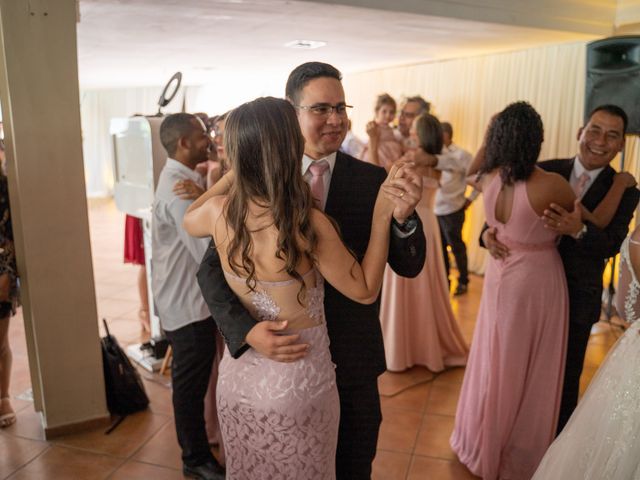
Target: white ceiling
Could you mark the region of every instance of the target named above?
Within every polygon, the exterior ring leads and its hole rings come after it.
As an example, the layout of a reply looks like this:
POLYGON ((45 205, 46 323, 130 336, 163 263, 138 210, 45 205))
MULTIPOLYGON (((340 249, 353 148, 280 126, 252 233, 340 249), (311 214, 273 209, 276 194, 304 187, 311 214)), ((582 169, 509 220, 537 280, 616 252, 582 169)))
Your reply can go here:
MULTIPOLYGON (((182 70, 186 85, 211 84, 226 78, 225 85, 236 80, 244 82, 281 82, 295 65, 312 60, 328 61, 347 74, 377 68, 521 49, 539 45, 593 39, 598 35, 592 31, 564 31, 475 21, 445 17, 306 1, 262 0, 80 0, 80 22, 78 26, 78 45, 80 84, 83 89, 98 88, 161 85, 176 71, 182 70), (283 46, 292 40, 318 40, 327 42, 327 46, 313 50, 294 50, 283 46)), ((531 1, 511 0, 510 4, 532 5, 531 1)), ((576 0, 555 0, 568 3, 576 0)), ((486 12, 477 18, 487 18, 486 12)), ((519 16, 513 14, 514 24, 519 16)))

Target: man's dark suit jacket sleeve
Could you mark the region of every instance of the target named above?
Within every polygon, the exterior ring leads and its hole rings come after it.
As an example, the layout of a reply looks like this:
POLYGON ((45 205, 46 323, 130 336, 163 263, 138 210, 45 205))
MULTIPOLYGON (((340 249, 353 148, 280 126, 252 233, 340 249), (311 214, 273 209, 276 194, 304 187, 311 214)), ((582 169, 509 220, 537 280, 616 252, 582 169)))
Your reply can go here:
POLYGON ((249 348, 245 341, 246 336, 257 322, 248 312, 228 285, 226 281, 218 253, 212 241, 203 258, 197 274, 197 279, 204 299, 233 357, 237 358, 249 348))
POLYGON ((640 191, 636 188, 627 188, 623 195, 622 199, 614 216, 606 228, 600 229, 593 224, 587 221, 583 222, 587 225, 587 230, 584 236, 577 242, 575 247, 585 254, 598 258, 606 259, 614 256, 618 254, 621 244, 627 235, 629 230, 629 224, 632 218, 640 197, 640 191))
POLYGON ((391 228, 390 246, 389 249, 388 262, 394 272, 403 277, 413 278, 417 276, 425 265, 426 253, 426 240, 423 229, 423 225, 419 216, 414 214, 417 221, 417 225, 415 231, 407 237, 402 238, 395 234, 393 224, 391 228))
MULTIPOLYGON (((389 251, 388 256, 388 263, 394 272, 403 277, 414 278, 420 273, 425 265, 426 255, 426 239, 424 234, 422 221, 416 211, 410 216, 418 221, 415 229, 412 234, 406 237, 400 237, 395 232, 395 226, 391 226, 389 251)), ((378 166, 376 183, 381 186, 387 178, 387 172, 382 168, 378 166)))

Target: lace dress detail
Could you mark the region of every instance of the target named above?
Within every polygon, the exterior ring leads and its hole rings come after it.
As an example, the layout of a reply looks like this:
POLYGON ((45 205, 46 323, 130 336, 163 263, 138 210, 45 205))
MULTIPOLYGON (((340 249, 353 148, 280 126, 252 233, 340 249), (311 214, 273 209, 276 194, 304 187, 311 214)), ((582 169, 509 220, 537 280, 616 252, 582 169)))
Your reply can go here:
POLYGON ((626 322, 632 322, 639 317, 638 293, 640 292, 640 285, 633 270, 629 256, 629 243, 637 243, 629 237, 622 244, 620 254, 620 273, 619 286, 616 301, 616 308, 626 322))
POLYGON ((617 305, 618 311, 632 325, 613 347, 591 382, 588 389, 565 428, 549 449, 534 476, 535 480, 557 479, 578 480, 593 480, 610 479, 633 480, 640 479, 640 322, 636 322, 640 308, 638 300, 639 283, 633 271, 629 257, 629 237, 622 243, 617 305))
POLYGON ((255 318, 265 321, 312 319, 316 326, 299 330, 301 341, 311 346, 305 359, 292 363, 273 362, 250 349, 237 359, 232 358, 226 349, 221 363, 217 391, 218 410, 226 455, 226 480, 335 479, 335 456, 339 416, 339 406, 334 366, 331 360, 323 307, 324 287, 322 278, 314 269, 304 277, 307 288, 302 307, 297 300, 299 285, 297 281, 275 282, 257 282, 256 292, 248 292, 244 280, 225 273, 229 284, 255 318))
POLYGON ((260 321, 275 321, 280 313, 280 309, 266 292, 262 291, 256 291, 251 294, 252 299, 252 303, 256 310, 260 321))

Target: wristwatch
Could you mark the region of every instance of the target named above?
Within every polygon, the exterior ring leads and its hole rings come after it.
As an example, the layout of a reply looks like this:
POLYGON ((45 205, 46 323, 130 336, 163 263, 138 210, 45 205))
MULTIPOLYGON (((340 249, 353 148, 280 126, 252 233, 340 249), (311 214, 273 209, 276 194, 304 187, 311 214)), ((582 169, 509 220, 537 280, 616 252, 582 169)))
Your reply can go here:
POLYGON ((577 233, 572 235, 574 239, 578 240, 582 239, 587 232, 588 229, 586 224, 583 223, 582 228, 577 233))
POLYGON ((410 234, 416 228, 418 224, 417 213, 414 212, 401 224, 395 220, 395 218, 392 219, 392 224, 397 228, 404 234, 410 234))

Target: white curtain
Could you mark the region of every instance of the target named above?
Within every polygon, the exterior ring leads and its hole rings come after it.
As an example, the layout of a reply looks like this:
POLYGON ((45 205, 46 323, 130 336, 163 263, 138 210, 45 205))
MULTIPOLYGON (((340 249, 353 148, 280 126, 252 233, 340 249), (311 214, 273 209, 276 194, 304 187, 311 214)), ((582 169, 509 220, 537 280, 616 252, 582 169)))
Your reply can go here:
MULTIPOLYGON (((450 121, 454 130, 454 142, 474 153, 481 143, 487 123, 491 116, 513 101, 524 100, 530 102, 542 116, 545 128, 545 138, 540 159, 558 158, 573 156, 577 151, 576 134, 583 121, 586 51, 584 42, 529 49, 522 51, 385 69, 345 76, 344 82, 348 103, 354 105, 352 116, 354 132, 365 138, 364 127, 373 116, 373 105, 377 95, 386 91, 400 101, 403 97, 420 95, 432 103, 433 113, 443 121, 450 121)), ((484 221, 481 197, 470 208, 463 234, 468 247, 470 271, 483 273, 485 251, 478 247, 477 240, 484 221)))

